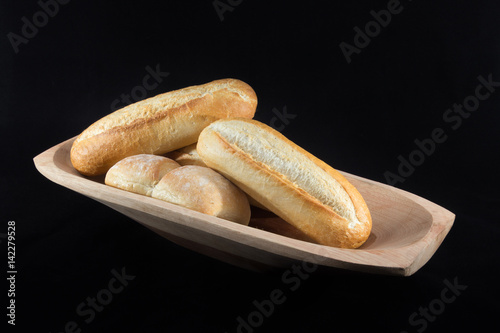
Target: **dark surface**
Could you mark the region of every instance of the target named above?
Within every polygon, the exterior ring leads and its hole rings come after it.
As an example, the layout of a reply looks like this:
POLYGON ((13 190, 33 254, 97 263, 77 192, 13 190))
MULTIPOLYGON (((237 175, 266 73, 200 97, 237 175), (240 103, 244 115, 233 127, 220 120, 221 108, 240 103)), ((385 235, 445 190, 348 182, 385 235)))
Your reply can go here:
MULTIPOLYGON (((498 206, 500 202, 498 168, 500 87, 494 88, 460 124, 447 110, 466 101, 473 103, 479 76, 500 83, 500 8, 495 1, 402 1, 387 26, 347 62, 340 47, 341 42, 354 44, 355 30, 374 19, 369 11, 386 9, 389 1, 358 1, 344 5, 330 2, 233 1, 232 11, 225 11, 221 22, 212 1, 73 1, 61 6, 53 17, 40 15, 38 32, 15 50, 8 36, 22 35, 23 25, 42 9, 36 1, 3 1, 0 8, 1 50, 1 122, 2 144, 1 233, 7 233, 7 221, 16 221, 16 326, 11 331, 67 332, 358 332, 427 332, 480 331, 496 326, 499 293, 497 268, 500 257, 497 242, 500 232, 498 206), (412 277, 400 278, 318 270, 308 274, 290 269, 274 275, 251 273, 175 246, 131 220, 94 201, 52 183, 37 172, 31 159, 46 149, 81 132, 88 125, 112 111, 113 102, 123 94, 138 93, 149 67, 165 73, 156 88, 147 91, 147 98, 163 92, 226 77, 240 78, 254 87, 260 100, 255 119, 281 128, 284 135, 338 169, 385 183, 387 172, 398 175, 400 159, 418 158, 416 140, 428 143, 434 129, 441 128, 445 136, 416 168, 394 186, 431 200, 457 214, 453 228, 433 258, 412 277), (108 303, 92 313, 89 301, 97 296, 108 303), (130 276, 121 289, 112 271, 130 276), (272 119, 285 108, 288 124, 272 119), (462 286, 452 294, 449 283, 462 286), (269 307, 272 297, 279 304, 269 307)), ((2 321, 6 322, 8 284, 2 284, 2 321)), ((2 274, 7 271, 7 240, 2 237, 2 274)), ((481 97, 489 91, 481 87, 481 97)))

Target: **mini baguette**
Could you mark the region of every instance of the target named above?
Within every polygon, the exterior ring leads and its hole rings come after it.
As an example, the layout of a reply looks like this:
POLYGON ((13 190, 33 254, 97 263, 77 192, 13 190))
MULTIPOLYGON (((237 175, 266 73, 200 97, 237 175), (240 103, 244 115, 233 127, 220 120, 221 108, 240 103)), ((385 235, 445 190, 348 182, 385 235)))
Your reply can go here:
POLYGON ((264 206, 298 229, 313 241, 323 245, 345 248, 357 248, 366 241, 371 231, 372 222, 368 207, 359 192, 336 170, 289 140, 277 131, 266 125, 254 120, 242 119, 228 119, 214 122, 201 132, 197 145, 198 153, 207 166, 219 172, 264 206))
POLYGON ((70 154, 72 163, 76 170, 87 176, 93 176, 106 173, 115 163, 128 156, 140 154, 150 154, 161 155, 179 148, 195 143, 201 131, 212 122, 219 119, 235 117, 253 118, 256 110, 257 100, 255 92, 248 84, 236 79, 221 79, 205 84, 186 88, 161 94, 127 106, 100 119, 80 134, 74 142, 70 154))

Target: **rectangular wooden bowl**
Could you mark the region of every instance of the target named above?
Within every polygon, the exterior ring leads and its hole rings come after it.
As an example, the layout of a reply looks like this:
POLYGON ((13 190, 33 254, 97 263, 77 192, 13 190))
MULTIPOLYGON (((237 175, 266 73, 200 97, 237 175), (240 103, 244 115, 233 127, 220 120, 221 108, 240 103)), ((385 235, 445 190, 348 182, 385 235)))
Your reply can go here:
POLYGON ((104 177, 84 177, 74 169, 70 161, 70 150, 75 137, 49 149, 34 158, 34 163, 39 172, 52 181, 102 203, 124 214, 174 243, 211 257, 248 269, 259 270, 290 268, 292 264, 302 261, 332 268, 381 274, 405 276, 412 275, 428 261, 440 245, 452 226, 455 215, 447 210, 421 197, 387 185, 342 172, 346 177, 360 192, 366 201, 372 215, 373 223, 372 233, 366 243, 357 249, 343 249, 320 245, 273 233, 273 225, 284 223, 280 218, 256 209, 252 212, 252 218, 249 227, 201 213, 159 200, 107 186, 103 182, 104 177))

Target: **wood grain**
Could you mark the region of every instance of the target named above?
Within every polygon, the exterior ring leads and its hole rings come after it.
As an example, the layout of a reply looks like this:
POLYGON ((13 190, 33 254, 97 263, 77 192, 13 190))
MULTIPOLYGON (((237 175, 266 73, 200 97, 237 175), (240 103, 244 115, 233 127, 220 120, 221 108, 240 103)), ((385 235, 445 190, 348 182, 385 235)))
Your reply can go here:
POLYGON ((254 209, 249 227, 191 210, 156 199, 128 192, 104 185, 103 177, 84 177, 74 169, 70 161, 70 150, 74 137, 49 149, 34 158, 34 163, 39 172, 52 181, 98 201, 124 214, 162 236, 177 244, 206 255, 247 269, 262 270, 289 268, 294 262, 305 261, 328 267, 372 273, 405 276, 410 276, 423 266, 434 254, 453 225, 455 215, 447 210, 421 197, 393 187, 343 172, 342 173, 362 194, 372 214, 373 226, 369 239, 359 249, 341 249, 311 243, 283 221, 270 213, 254 209))

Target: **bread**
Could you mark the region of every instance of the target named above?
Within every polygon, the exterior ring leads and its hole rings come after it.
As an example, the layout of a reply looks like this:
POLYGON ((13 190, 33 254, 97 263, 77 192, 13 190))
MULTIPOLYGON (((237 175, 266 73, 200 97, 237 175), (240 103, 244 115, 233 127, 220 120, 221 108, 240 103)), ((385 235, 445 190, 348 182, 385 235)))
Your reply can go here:
POLYGON ((148 154, 140 154, 125 158, 120 161, 110 168, 106 174, 105 180, 105 184, 128 191, 148 196, 151 196, 154 188, 165 174, 173 169, 180 167, 178 163, 165 157, 148 154))
POLYGON ((125 157, 140 154, 152 154, 161 155, 179 148, 195 143, 202 129, 214 121, 222 118, 239 117, 250 118, 254 116, 257 104, 257 98, 255 92, 248 84, 236 79, 223 79, 204 84, 169 92, 131 104, 100 119, 81 133, 74 142, 70 152, 71 161, 76 170, 87 176, 93 176, 103 174, 116 163, 125 157))
POLYGON ((152 194, 152 197, 204 213, 242 224, 248 225, 250 220, 250 207, 246 195, 232 183, 214 170, 206 167, 190 165, 186 165, 172 170, 165 175, 155 187, 152 194))
POLYGON ((165 156, 175 161, 181 165, 189 165, 206 166, 204 162, 201 159, 196 149, 196 143, 190 145, 176 150, 172 152, 166 154, 165 156))
POLYGON ((198 140, 197 149, 199 155, 207 166, 219 172, 256 200, 287 222, 297 228, 313 241, 323 245, 345 248, 357 248, 365 242, 371 231, 371 218, 367 205, 358 191, 337 171, 327 164, 301 148, 272 128, 255 120, 241 119, 228 119, 214 122, 203 130, 198 140))
MULTIPOLYGON (((166 154, 166 158, 167 157, 174 160, 181 165, 189 165, 206 166, 205 164, 199 155, 196 149, 197 143, 190 145, 166 154)), ((267 210, 267 208, 262 205, 252 198, 253 197, 248 196, 248 199, 251 206, 257 207, 261 209, 267 210)))

